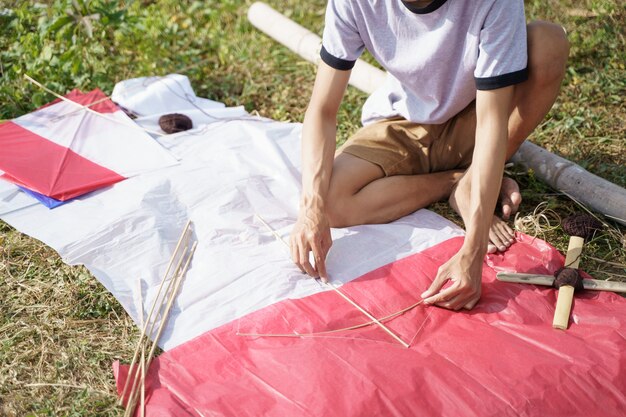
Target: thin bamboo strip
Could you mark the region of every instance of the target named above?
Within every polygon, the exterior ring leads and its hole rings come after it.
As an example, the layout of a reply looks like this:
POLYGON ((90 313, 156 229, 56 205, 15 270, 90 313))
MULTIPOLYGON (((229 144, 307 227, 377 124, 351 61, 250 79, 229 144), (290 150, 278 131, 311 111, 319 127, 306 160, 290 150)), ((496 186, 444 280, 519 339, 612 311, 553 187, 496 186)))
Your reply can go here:
MULTIPOLYGON (((184 239, 191 225, 191 221, 189 219, 183 229, 173 253, 171 257, 153 303, 147 318, 146 318, 140 335, 139 342, 135 349, 129 370, 132 371, 133 367, 136 362, 140 347, 140 344, 146 335, 147 328, 152 319, 153 314, 163 288, 179 250, 184 239)), ((119 400, 117 405, 122 405, 124 397, 127 391, 129 380, 131 378, 127 378, 119 400)), ((148 335, 152 333, 154 326, 154 321, 148 333, 148 335)))
POLYGON ((371 320, 375 322, 380 328, 386 332, 407 349, 411 346, 403 340, 386 326, 364 309, 342 292, 338 288, 333 285, 329 283, 325 283, 325 285, 331 288, 339 295, 356 308, 367 317, 371 320))
MULTIPOLYGON (((176 277, 176 281, 173 289, 169 296, 167 304, 163 313, 161 322, 155 336, 150 350, 147 356, 146 369, 149 369, 155 351, 158 344, 158 342, 166 323, 174 300, 182 282, 184 276, 185 276, 197 247, 197 242, 194 242, 188 255, 185 265, 176 277)), ((126 410, 125 417, 127 412, 129 417, 132 414, 137 398, 138 391, 135 389, 137 388, 136 379, 134 379, 132 384, 129 402, 126 410)))
MULTIPOLYGON (((141 347, 141 387, 140 416, 145 417, 145 345, 144 340, 142 340, 141 347)), ((145 320, 144 315, 143 298, 141 290, 141 285, 139 294, 140 296, 140 305, 141 323, 142 328, 145 320)))
MULTIPOLYGON (((374 320, 347 327, 324 331, 307 333, 245 333, 237 332, 235 335, 245 337, 292 337, 296 338, 301 337, 313 337, 353 330, 355 330, 375 324, 374 320)), ((419 302, 415 303, 410 306, 381 318, 378 320, 382 322, 392 319, 409 311, 422 304, 424 300, 420 300, 419 302)))
POLYGON ((164 135, 163 133, 144 128, 133 122, 127 123, 117 119, 107 116, 106 114, 100 113, 88 107, 68 99, 65 97, 49 89, 40 83, 24 73, 24 77, 30 82, 39 87, 45 91, 64 101, 72 104, 81 108, 86 111, 96 115, 107 120, 120 124, 124 125, 128 127, 140 130, 153 134, 160 136, 164 135))
MULTIPOLYGON (((411 347, 397 335, 386 326, 364 309, 342 292, 338 288, 331 284, 323 281, 323 284, 335 291, 336 293, 362 313, 376 324, 406 348, 411 347)), ((266 222, 264 220, 261 216, 255 213, 255 215, 272 233, 276 238, 289 248, 289 244, 266 222)))
POLYGON ((72 115, 78 113, 86 108, 90 108, 96 105, 111 99, 109 96, 104 97, 91 103, 89 103, 84 105, 80 105, 84 108, 78 108, 72 111, 62 114, 51 119, 49 119, 53 122, 56 122, 72 115))
MULTIPOLYGON (((185 245, 183 252, 173 271, 172 277, 169 280, 162 297, 161 296, 159 301, 158 293, 153 304, 153 308, 157 303, 158 305, 155 316, 152 318, 152 322, 147 333, 140 337, 136 350, 140 348, 141 344, 145 344, 154 331, 154 327, 161 313, 161 320, 163 320, 164 313, 161 310, 166 300, 171 294, 170 288, 172 289, 181 270, 181 268, 185 259, 185 254, 189 247, 185 245)), ((135 389, 137 381, 139 380, 141 370, 139 365, 135 366, 135 361, 130 364, 129 372, 120 401, 122 401, 126 393, 127 388, 130 387, 131 391, 135 389), (132 380, 131 385, 127 384, 132 380)), ((126 405, 128 408, 129 401, 127 401, 126 405)), ((146 320, 146 325, 149 323, 146 320)))

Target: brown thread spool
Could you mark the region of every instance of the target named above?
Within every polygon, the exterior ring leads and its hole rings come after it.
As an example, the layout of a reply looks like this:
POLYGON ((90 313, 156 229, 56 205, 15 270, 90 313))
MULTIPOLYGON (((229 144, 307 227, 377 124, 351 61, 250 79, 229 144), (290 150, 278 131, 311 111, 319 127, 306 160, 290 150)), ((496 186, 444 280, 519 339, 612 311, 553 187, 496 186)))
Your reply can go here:
POLYGON ((560 288, 561 286, 568 285, 574 287, 575 291, 579 291, 584 289, 582 277, 577 269, 563 267, 554 273, 555 279, 553 285, 556 288, 560 288))
POLYGON ((159 125, 162 130, 168 134, 176 133, 188 130, 192 128, 193 126, 192 120, 187 116, 182 114, 175 113, 173 114, 168 114, 164 115, 159 118, 159 125))
POLYGON ((563 230, 571 236, 579 236, 587 240, 598 230, 602 229, 602 223, 591 215, 583 213, 577 213, 579 214, 572 215, 563 220, 562 225, 563 230))

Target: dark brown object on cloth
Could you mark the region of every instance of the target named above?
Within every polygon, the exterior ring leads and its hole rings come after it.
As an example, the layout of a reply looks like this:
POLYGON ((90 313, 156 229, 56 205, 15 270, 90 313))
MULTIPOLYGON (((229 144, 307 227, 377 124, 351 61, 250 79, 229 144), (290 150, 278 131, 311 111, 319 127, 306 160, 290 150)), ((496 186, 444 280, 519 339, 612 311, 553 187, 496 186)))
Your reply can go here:
POLYGON ((563 220, 562 224, 563 230, 571 236, 578 236, 587 240, 592 237, 595 231, 602 229, 602 223, 593 216, 589 214, 579 213, 570 216, 563 220))
POLYGON ((162 130, 168 134, 176 133, 188 130, 192 128, 193 126, 192 120, 187 116, 183 114, 174 113, 164 115, 159 118, 159 125, 162 130))
POLYGON ((578 270, 576 269, 563 267, 558 270, 554 273, 555 279, 553 285, 556 288, 566 285, 572 286, 577 291, 584 290, 583 280, 578 270))

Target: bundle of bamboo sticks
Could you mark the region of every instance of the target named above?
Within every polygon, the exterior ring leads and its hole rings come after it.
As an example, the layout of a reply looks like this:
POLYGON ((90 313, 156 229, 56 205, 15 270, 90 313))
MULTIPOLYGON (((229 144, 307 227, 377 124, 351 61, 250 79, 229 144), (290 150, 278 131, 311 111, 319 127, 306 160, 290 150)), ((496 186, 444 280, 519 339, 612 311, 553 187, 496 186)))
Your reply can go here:
POLYGON ((132 416, 140 397, 140 408, 139 415, 143 417, 145 413, 145 378, 158 343, 160 337, 167 321, 170 311, 183 279, 187 271, 196 248, 197 242, 192 242, 191 222, 189 220, 185 226, 169 262, 147 317, 144 320, 143 301, 141 308, 141 324, 142 330, 129 369, 125 384, 119 399, 119 405, 126 405, 125 417, 132 416))

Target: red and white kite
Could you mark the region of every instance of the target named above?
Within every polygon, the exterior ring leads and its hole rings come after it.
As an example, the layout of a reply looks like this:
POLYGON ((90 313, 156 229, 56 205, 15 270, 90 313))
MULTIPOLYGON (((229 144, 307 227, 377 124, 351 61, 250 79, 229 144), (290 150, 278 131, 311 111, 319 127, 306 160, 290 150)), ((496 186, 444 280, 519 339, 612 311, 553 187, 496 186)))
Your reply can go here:
POLYGON ((74 102, 56 101, 35 111, 0 125, 0 170, 4 171, 2 178, 40 194, 59 200, 64 201, 118 182, 136 174, 176 164, 176 160, 128 117, 122 110, 106 97, 102 91, 97 89, 86 94, 74 89, 65 97, 74 102), (79 108, 75 103, 85 106, 96 103, 89 107, 94 112, 79 108))

